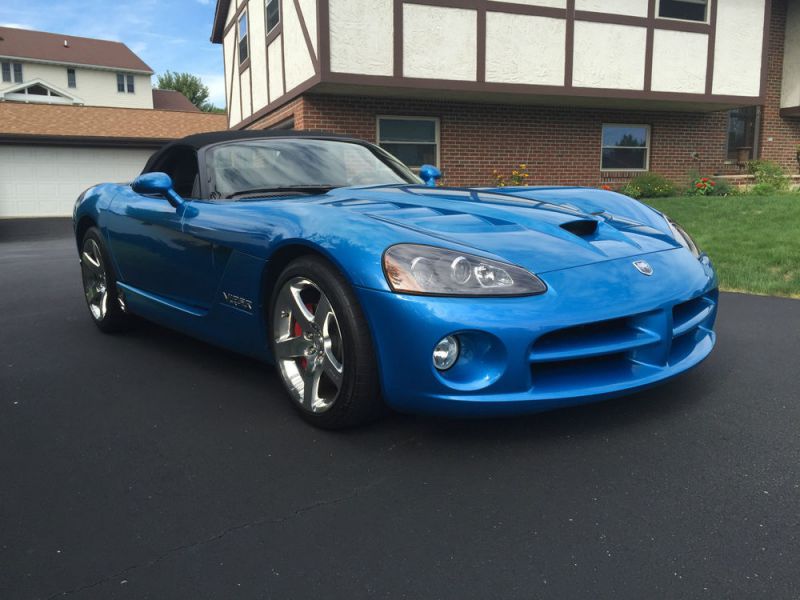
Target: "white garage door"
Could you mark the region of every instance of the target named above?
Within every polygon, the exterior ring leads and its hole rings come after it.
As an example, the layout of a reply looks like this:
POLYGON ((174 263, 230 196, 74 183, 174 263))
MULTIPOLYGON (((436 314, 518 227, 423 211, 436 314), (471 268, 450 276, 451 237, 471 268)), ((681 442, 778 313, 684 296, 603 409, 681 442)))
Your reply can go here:
POLYGON ((154 150, 142 149, 110 148, 61 147, 30 145, 0 145, 0 217, 71 216, 74 203, 78 195, 87 188, 97 183, 130 181, 140 173, 146 161, 154 150))

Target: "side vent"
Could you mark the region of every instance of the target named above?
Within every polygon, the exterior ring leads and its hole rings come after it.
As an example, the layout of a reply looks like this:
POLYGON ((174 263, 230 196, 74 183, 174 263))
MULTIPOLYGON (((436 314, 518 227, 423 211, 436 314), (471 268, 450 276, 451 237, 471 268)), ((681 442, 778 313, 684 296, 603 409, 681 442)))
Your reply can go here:
POLYGON ((598 221, 586 219, 584 220, 579 220, 567 222, 560 225, 561 228, 579 237, 587 237, 595 234, 598 226, 598 221))

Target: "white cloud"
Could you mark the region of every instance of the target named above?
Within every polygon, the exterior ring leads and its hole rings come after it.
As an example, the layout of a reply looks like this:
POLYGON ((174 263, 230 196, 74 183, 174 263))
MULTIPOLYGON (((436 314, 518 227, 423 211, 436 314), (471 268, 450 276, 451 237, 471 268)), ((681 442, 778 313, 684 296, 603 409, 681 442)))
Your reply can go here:
POLYGON ((218 107, 223 108, 226 106, 224 76, 220 74, 213 74, 207 73, 199 75, 199 76, 203 82, 209 89, 209 98, 208 100, 218 107))
POLYGON ((29 24, 13 22, 0 22, 0 27, 4 27, 20 29, 26 29, 30 30, 32 29, 36 29, 35 27, 29 24))

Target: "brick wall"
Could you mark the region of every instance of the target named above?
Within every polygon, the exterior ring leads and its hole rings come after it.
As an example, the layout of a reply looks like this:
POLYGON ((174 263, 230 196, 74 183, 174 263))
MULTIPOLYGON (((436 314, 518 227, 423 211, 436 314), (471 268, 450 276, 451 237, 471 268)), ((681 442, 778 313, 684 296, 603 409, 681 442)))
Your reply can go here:
POLYGON ((766 103, 762 110, 762 122, 760 138, 761 157, 778 162, 791 173, 797 173, 796 149, 800 141, 800 119, 785 119, 780 116, 780 106, 784 51, 784 42, 787 4, 789 0, 772 0, 772 14, 769 33, 768 74, 766 103))

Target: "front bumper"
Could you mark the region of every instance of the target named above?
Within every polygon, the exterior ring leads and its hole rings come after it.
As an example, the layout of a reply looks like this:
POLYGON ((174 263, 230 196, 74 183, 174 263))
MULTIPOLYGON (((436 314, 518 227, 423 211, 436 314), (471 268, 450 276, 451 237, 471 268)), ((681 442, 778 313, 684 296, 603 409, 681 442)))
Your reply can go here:
POLYGON ((653 276, 644 276, 631 265, 642 256, 603 262, 567 270, 537 274, 548 284, 548 291, 540 296, 516 298, 450 298, 413 296, 360 288, 356 291, 372 328, 380 369, 384 399, 393 408, 407 412, 475 416, 525 413, 599 400, 640 390, 675 376, 700 363, 711 351, 715 342, 713 327, 717 310, 717 280, 710 262, 680 249, 649 254, 644 257, 653 266, 653 276), (433 347, 445 335, 458 335, 462 353, 453 368, 440 373, 433 366, 431 358, 433 347))

